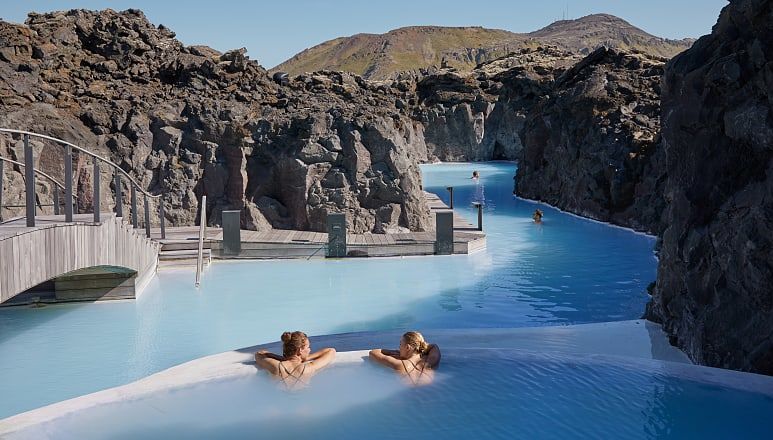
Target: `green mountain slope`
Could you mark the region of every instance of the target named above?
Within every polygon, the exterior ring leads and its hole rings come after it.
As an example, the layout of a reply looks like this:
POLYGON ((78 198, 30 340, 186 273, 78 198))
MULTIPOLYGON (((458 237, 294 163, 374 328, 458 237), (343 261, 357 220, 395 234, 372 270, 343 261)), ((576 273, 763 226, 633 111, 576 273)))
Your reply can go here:
POLYGON ((388 78, 397 72, 414 70, 444 63, 463 70, 469 70, 479 63, 492 60, 524 47, 533 47, 544 44, 554 45, 577 52, 586 53, 602 45, 643 51, 657 56, 670 57, 688 48, 694 40, 668 40, 653 36, 621 19, 607 14, 597 14, 574 20, 559 21, 532 33, 520 34, 502 30, 477 27, 454 27, 418 26, 401 28, 382 34, 361 34, 333 39, 303 51, 272 69, 286 71, 292 75, 324 69, 349 71, 370 79, 388 78))

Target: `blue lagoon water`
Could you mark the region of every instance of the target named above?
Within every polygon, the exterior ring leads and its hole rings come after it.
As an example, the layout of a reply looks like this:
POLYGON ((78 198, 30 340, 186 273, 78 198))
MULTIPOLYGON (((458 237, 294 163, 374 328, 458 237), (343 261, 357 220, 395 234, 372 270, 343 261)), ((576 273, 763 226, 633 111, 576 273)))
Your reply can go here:
POLYGON ((12 438, 111 439, 313 438, 318 439, 362 438, 375 439, 413 438, 422 439, 557 439, 583 438, 596 439, 769 439, 772 427, 773 395, 701 383, 662 371, 659 363, 647 362, 632 364, 531 354, 507 350, 458 349, 448 352, 432 386, 411 388, 391 372, 371 364, 335 365, 312 379, 311 387, 290 393, 263 373, 161 392, 129 401, 97 406, 19 432, 12 438))
POLYGON ((23 307, 0 309, 0 418, 79 395, 131 382, 147 375, 205 355, 276 340, 282 331, 300 329, 312 335, 368 330, 513 327, 575 324, 635 319, 641 317, 647 297, 646 286, 655 279, 654 238, 569 215, 552 208, 516 198, 512 195, 515 164, 507 163, 432 165, 423 167, 425 188, 448 200, 447 186, 455 186, 455 208, 473 222, 477 215, 470 202, 485 197, 484 227, 488 243, 486 251, 460 256, 294 261, 216 262, 206 270, 200 289, 193 288, 193 270, 162 270, 138 300, 130 301, 57 305, 36 309, 23 307), (538 207, 546 213, 542 226, 531 222, 531 214, 538 207), (480 170, 482 188, 469 178, 474 169, 480 170))

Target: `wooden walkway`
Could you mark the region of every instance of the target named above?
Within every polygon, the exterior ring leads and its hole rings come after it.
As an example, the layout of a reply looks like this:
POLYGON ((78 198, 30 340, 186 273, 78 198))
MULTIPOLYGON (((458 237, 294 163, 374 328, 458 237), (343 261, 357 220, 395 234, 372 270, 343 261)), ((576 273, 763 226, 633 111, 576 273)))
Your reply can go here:
MULTIPOLYGON (((93 214, 74 215, 72 223, 64 222, 64 215, 35 216, 36 227, 27 227, 25 218, 11 219, 0 224, 0 302, 4 302, 25 291, 47 281, 60 278, 64 275, 93 278, 92 274, 82 270, 100 266, 118 266, 137 273, 131 284, 131 297, 140 292, 155 273, 160 245, 146 238, 144 230, 134 229, 112 213, 102 213, 102 220, 98 223, 93 223, 93 214)), ((97 299, 114 294, 103 293, 100 285, 100 292, 85 292, 92 287, 80 289, 78 299, 97 299)))
MULTIPOLYGON (((207 228, 205 248, 210 249, 212 257, 218 259, 270 259, 293 258, 321 258, 325 256, 328 234, 319 232, 275 229, 264 231, 241 230, 241 253, 237 256, 222 254, 222 228, 207 228)), ((347 234, 347 252, 349 256, 358 257, 426 255, 435 255, 435 232, 431 231, 387 234, 347 234)), ((477 227, 455 212, 454 217, 454 254, 471 253, 485 248, 486 244, 485 232, 477 231, 477 227)), ((197 248, 198 227, 168 227, 166 240, 160 240, 160 230, 151 230, 151 236, 163 245, 161 256, 166 252, 192 250, 197 248)), ((431 211, 446 210, 449 208, 434 194, 424 192, 431 211)))

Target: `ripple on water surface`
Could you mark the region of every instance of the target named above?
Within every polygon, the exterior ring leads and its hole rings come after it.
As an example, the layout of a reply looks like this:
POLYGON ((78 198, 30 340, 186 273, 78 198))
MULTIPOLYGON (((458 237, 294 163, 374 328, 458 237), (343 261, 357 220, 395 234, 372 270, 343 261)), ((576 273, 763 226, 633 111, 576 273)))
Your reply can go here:
POLYGON ((332 367, 316 376, 309 388, 289 393, 262 374, 239 379, 210 383, 83 411, 18 434, 40 436, 47 432, 56 432, 56 438, 197 438, 358 438, 495 438, 677 438, 681 439, 766 438, 772 428, 773 400, 771 396, 700 383, 661 374, 658 363, 640 367, 622 366, 582 358, 550 357, 506 350, 456 350, 445 357, 434 384, 418 388, 408 387, 392 373, 369 364, 332 367))

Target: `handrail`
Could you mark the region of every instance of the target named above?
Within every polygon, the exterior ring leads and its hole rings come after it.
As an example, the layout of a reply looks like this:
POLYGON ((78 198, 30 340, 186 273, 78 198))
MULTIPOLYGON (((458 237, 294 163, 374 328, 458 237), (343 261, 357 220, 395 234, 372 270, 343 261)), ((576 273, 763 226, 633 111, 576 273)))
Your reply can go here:
POLYGON ((0 133, 6 133, 27 135, 48 140, 69 146, 94 158, 104 162, 113 167, 127 178, 132 183, 145 195, 152 198, 160 198, 162 194, 154 195, 144 190, 141 185, 134 180, 129 173, 124 170, 118 165, 102 157, 83 148, 61 139, 56 138, 32 132, 12 129, 0 128, 0 133))
MULTIPOLYGON (((58 181, 53 177, 46 173, 38 169, 34 169, 35 172, 39 174, 48 179, 59 187, 63 190, 65 189, 63 184, 58 181)), ((25 164, 17 161, 0 156, 0 160, 14 164, 21 167, 25 167, 25 164)), ((72 197, 78 198, 77 194, 72 197)))
MULTIPOLYGON (((64 189, 66 199, 71 202, 65 202, 65 222, 71 222, 73 213, 71 201, 78 196, 72 195, 72 151, 75 150, 92 158, 95 178, 93 202, 94 222, 100 222, 100 162, 104 162, 114 169, 116 209, 117 215, 123 217, 121 181, 121 175, 128 179, 131 192, 131 212, 133 228, 138 228, 138 214, 136 197, 137 189, 144 196, 146 236, 151 239, 149 209, 149 199, 159 199, 158 207, 161 227, 161 237, 165 239, 165 232, 163 202, 163 194, 153 195, 142 187, 130 174, 115 163, 99 155, 67 141, 50 136, 23 130, 0 128, 0 133, 22 135, 24 143, 26 173, 27 177, 25 185, 26 189, 27 227, 35 226, 35 217, 34 202, 35 198, 34 177, 34 153, 32 148, 29 144, 30 137, 49 140, 64 148, 64 168, 65 182, 64 186, 47 175, 43 174, 64 189)), ((58 195, 58 191, 54 191, 54 196, 58 195)))
MULTIPOLYGON (((54 187, 52 194, 53 199, 51 205, 36 203, 36 206, 41 208, 51 206, 54 208, 54 215, 58 214, 61 204, 59 200, 58 190, 54 187)), ((15 208, 26 207, 26 205, 13 205, 3 204, 3 198, 2 194, 3 186, 3 182, 0 181, 0 221, 3 221, 2 208, 10 209, 15 208)), ((27 168, 25 164, 11 159, 0 156, 0 180, 3 180, 3 163, 5 162, 13 164, 23 168, 27 168)), ((65 191, 64 185, 50 175, 40 170, 33 167, 33 172, 37 173, 50 180, 55 185, 63 191, 65 191)), ((74 199, 79 199, 78 195, 73 195, 74 199)))
POLYGON ((200 209, 201 209, 200 220, 199 236, 198 243, 197 262, 197 266, 195 282, 195 287, 199 287, 200 283, 200 279, 203 266, 203 242, 205 233, 206 221, 206 195, 203 195, 201 204, 200 209))

